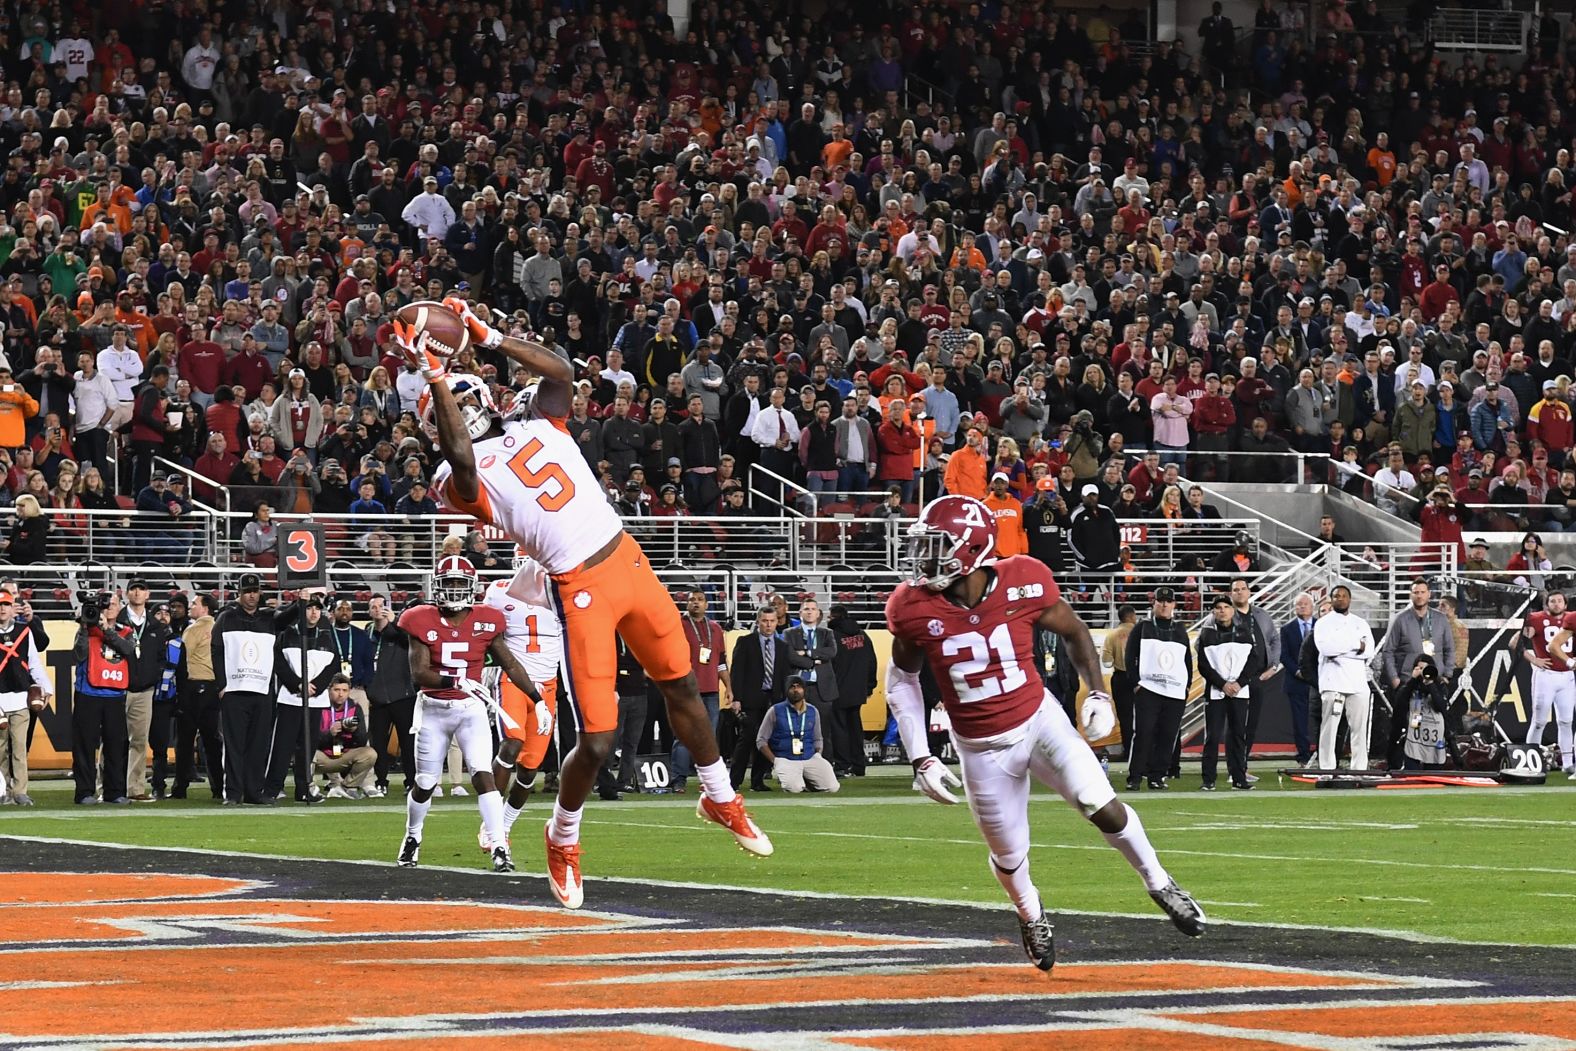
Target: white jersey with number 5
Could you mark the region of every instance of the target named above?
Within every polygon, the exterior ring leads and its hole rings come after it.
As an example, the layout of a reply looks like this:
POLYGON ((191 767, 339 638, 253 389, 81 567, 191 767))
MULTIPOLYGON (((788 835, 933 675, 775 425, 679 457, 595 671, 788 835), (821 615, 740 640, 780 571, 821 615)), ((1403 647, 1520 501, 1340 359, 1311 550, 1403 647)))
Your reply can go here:
POLYGON ((617 536, 623 526, 561 418, 534 415, 507 424, 503 434, 475 442, 474 452, 480 487, 475 502, 461 501, 448 489, 453 470, 446 461, 434 473, 433 486, 437 498, 446 506, 501 528, 551 575, 569 573, 617 536))
POLYGON ((484 603, 502 614, 505 620, 504 643, 525 668, 534 683, 542 684, 554 682, 558 672, 562 646, 557 615, 548 605, 546 573, 538 563, 528 560, 510 579, 494 581, 486 590, 484 603))

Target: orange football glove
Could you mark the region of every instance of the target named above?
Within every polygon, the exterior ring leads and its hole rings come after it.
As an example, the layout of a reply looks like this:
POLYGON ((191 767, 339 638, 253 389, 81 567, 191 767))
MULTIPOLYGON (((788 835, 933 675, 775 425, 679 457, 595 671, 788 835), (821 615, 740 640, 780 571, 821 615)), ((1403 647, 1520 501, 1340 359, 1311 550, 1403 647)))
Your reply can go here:
POLYGON ((448 374, 442 359, 427 348, 427 336, 425 332, 418 332, 415 327, 396 318, 392 323, 394 341, 400 348, 407 362, 430 382, 441 382, 448 374))
POLYGON ((442 300, 442 304, 460 317, 468 327, 472 340, 485 349, 495 347, 502 341, 503 334, 495 329, 474 312, 469 303, 459 296, 449 295, 442 300))

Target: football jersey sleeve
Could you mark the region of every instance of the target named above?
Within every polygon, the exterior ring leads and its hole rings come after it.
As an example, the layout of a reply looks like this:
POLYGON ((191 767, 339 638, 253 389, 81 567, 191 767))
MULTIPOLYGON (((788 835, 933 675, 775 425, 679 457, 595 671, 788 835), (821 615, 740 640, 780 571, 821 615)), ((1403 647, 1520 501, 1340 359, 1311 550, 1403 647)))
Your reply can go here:
POLYGON ((896 636, 913 641, 919 638, 918 634, 913 630, 915 603, 914 589, 908 584, 899 584, 889 597, 886 604, 885 612, 888 629, 896 636))
POLYGON ((402 612, 396 622, 399 628, 420 642, 422 634, 430 627, 430 613, 431 607, 424 604, 410 607, 402 612))

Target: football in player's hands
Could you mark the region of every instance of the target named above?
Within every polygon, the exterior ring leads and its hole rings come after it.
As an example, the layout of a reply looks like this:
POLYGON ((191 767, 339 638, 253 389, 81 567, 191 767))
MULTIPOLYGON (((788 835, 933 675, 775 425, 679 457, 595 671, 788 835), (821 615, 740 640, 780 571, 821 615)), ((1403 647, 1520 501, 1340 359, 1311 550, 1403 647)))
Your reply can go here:
POLYGON ((1082 733, 1086 740, 1093 743, 1106 738, 1115 729, 1116 717, 1113 704, 1109 695, 1101 691, 1093 691, 1086 696, 1081 709, 1082 733))
POLYGON ((464 319, 444 304, 432 301, 416 301, 395 311, 394 319, 409 330, 426 337, 424 348, 438 358, 452 358, 471 344, 471 331, 464 319))

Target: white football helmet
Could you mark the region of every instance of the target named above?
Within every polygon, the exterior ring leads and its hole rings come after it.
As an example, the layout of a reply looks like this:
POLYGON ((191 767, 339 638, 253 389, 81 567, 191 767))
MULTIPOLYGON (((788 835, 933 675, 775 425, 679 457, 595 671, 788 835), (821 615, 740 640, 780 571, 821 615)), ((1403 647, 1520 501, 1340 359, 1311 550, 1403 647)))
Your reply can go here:
POLYGON ((448 555, 439 561, 431 577, 430 593, 434 602, 442 609, 449 612, 458 612, 474 606, 478 589, 478 576, 471 562, 459 555, 448 555))
MULTIPOLYGON (((500 415, 487 384, 477 376, 460 373, 446 375, 445 381, 458 402, 468 435, 474 440, 486 436, 500 415)), ((422 392, 418 401, 418 416, 424 432, 435 442, 438 435, 435 420, 435 401, 429 389, 422 392)))
POLYGON ((512 568, 517 572, 525 567, 532 561, 531 557, 523 545, 516 544, 512 560, 512 568))

